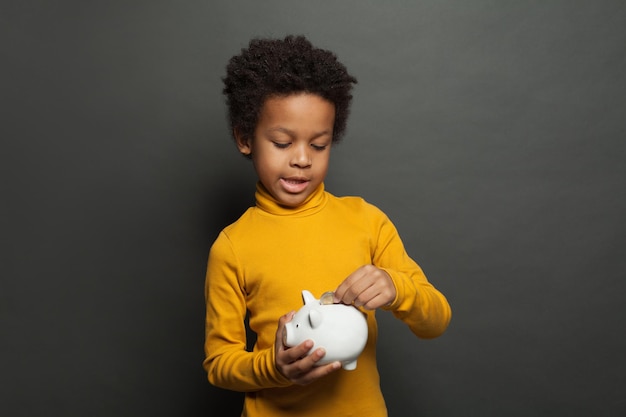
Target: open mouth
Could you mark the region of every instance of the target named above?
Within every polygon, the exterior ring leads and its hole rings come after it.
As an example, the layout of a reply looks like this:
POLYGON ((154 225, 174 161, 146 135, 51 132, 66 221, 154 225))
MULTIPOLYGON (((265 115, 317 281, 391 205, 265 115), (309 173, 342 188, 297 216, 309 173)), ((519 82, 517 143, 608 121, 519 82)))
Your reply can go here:
POLYGON ((290 184, 299 184, 304 183, 309 181, 305 179, 291 178, 285 178, 282 180, 290 184))
POLYGON ((286 191, 293 193, 302 192, 307 186, 310 180, 303 178, 282 178, 281 181, 286 191))

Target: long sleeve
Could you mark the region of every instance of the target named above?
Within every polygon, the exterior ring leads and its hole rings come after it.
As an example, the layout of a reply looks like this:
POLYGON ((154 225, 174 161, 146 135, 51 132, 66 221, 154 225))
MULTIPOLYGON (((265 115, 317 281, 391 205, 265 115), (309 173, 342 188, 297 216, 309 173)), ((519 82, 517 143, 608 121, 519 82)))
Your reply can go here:
POLYGON ((246 352, 246 331, 244 321, 246 313, 245 292, 242 277, 242 272, 227 235, 223 231, 212 246, 209 256, 205 294, 207 303, 206 322, 205 360, 203 364, 211 383, 222 388, 239 391, 251 391, 267 388, 287 386, 291 383, 277 371, 274 364, 274 348, 268 348, 255 352, 246 352))
POLYGON ((427 281, 419 267, 406 253, 395 228, 382 212, 359 197, 336 197, 319 188, 304 205, 294 208, 286 208, 279 205, 263 187, 258 186, 256 196, 257 204, 221 232, 211 248, 206 277, 206 331, 204 368, 212 385, 245 393, 244 415, 251 417, 305 417, 358 415, 364 417, 379 417, 387 415, 376 363, 376 345, 378 328, 374 310, 367 313, 368 339, 355 370, 339 370, 305 386, 293 384, 278 372, 275 365, 274 348, 278 321, 281 316, 302 307, 302 290, 308 290, 317 296, 336 287, 349 275, 363 265, 371 263, 388 271, 398 289, 398 296, 389 308, 420 337, 435 337, 445 329, 450 316, 449 307, 444 297, 427 281), (246 315, 248 327, 257 335, 252 352, 246 350, 246 315))
POLYGON ((374 207, 372 208, 378 214, 372 217, 380 219, 373 224, 379 229, 378 237, 374 250, 373 261, 375 265, 384 270, 391 276, 397 291, 396 298, 386 309, 391 311, 396 317, 406 323, 413 333, 421 338, 434 338, 440 336, 447 328, 451 318, 451 309, 445 296, 429 283, 421 268, 407 253, 396 229, 388 217, 374 207))

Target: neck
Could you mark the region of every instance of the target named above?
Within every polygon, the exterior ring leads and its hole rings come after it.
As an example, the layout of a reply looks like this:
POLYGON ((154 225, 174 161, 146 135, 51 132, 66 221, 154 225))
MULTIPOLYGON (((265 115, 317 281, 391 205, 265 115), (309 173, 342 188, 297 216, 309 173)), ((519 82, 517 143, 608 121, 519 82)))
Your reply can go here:
POLYGON ((326 196, 323 182, 313 193, 311 193, 303 203, 295 207, 291 207, 280 204, 259 181, 256 187, 255 199, 256 197, 256 206, 260 209, 271 214, 280 215, 307 215, 318 211, 326 202, 326 196))

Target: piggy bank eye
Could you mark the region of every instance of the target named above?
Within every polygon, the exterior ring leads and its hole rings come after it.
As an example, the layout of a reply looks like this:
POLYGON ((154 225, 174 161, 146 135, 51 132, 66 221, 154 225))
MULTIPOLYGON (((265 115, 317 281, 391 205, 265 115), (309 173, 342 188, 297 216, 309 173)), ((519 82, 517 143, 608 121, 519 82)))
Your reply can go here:
POLYGON ((298 328, 299 326, 299 324, 295 324, 297 325, 294 327, 298 328))

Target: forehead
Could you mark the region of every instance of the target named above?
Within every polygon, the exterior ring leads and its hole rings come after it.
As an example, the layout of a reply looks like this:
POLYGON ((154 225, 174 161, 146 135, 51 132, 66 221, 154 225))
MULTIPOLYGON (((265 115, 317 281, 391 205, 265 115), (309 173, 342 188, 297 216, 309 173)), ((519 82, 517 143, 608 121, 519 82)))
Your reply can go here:
POLYGON ((318 95, 306 93, 283 96, 274 96, 267 98, 261 109, 259 117, 258 124, 267 128, 274 125, 286 127, 307 126, 317 126, 326 129, 333 127, 335 115, 335 108, 334 104, 318 95))

